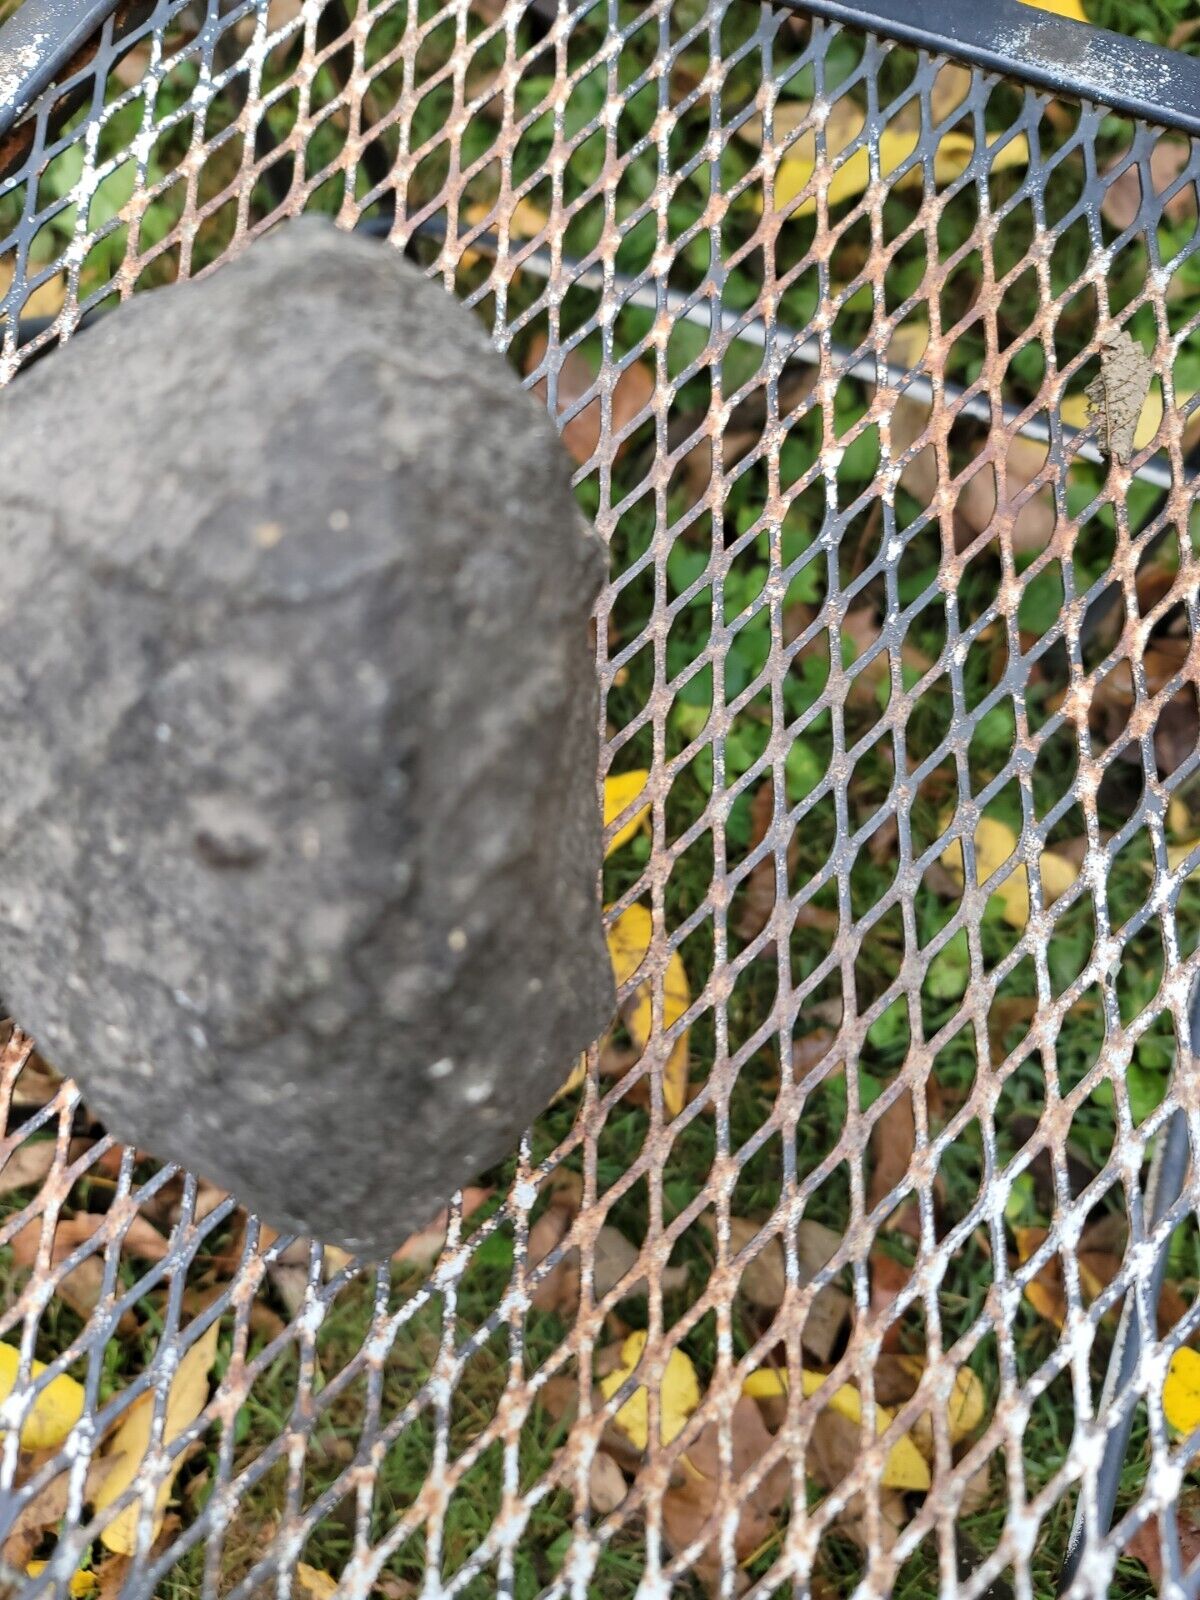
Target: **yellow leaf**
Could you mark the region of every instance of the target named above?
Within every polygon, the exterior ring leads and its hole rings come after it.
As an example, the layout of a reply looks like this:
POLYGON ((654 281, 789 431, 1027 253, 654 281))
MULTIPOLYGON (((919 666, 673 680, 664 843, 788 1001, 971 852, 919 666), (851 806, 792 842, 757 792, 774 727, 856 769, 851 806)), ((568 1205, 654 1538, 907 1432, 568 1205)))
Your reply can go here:
MULTIPOLYGON (((182 1358, 170 1385, 164 1422, 163 1445, 169 1445, 198 1417, 208 1398, 210 1368, 215 1358, 220 1324, 216 1320, 182 1358)), ((150 1442, 155 1396, 152 1390, 133 1403, 107 1444, 105 1455, 119 1458, 95 1495, 96 1510, 103 1510, 119 1499, 140 1473, 150 1442)), ((99 1535, 104 1545, 118 1555, 134 1555, 141 1504, 140 1498, 126 1507, 99 1535)), ((158 1488, 152 1537, 157 1537, 176 1474, 183 1461, 178 1455, 158 1488)))
MULTIPOLYGON (((1200 843, 1200 838, 1191 838, 1178 843, 1167 845, 1168 865, 1172 871, 1184 862, 1200 843)), ((1189 879, 1193 879, 1200 875, 1200 867, 1196 867, 1188 874, 1189 879)), ((1153 871, 1153 863, 1147 863, 1148 870, 1153 871)))
POLYGON ((951 1445, 955 1445, 973 1433, 985 1416, 986 1410, 986 1392, 980 1379, 969 1367, 961 1366, 956 1374, 954 1387, 948 1405, 948 1428, 951 1445))
MULTIPOLYGON (((507 217, 508 233, 510 241, 524 240, 535 237, 548 227, 548 216, 526 196, 519 200, 507 217)), ((473 228, 485 221, 492 211, 494 205, 481 201, 463 208, 463 222, 473 228)), ((469 246, 462 254, 459 262, 465 269, 475 265, 480 258, 479 252, 469 246)), ((502 217, 499 213, 493 221, 490 230, 499 236, 502 217)))
MULTIPOLYGON (((676 1347, 669 1355, 660 1386, 660 1436, 664 1445, 675 1438, 700 1402, 699 1382, 691 1359, 676 1347)), ((636 1389, 616 1413, 613 1421, 637 1449, 645 1450, 649 1439, 648 1398, 647 1389, 643 1386, 636 1389)), ((616 1393, 637 1367, 645 1349, 648 1334, 640 1330, 629 1334, 622 1346, 620 1367, 599 1381, 601 1391, 607 1399, 616 1393)))
POLYGON ((742 1393, 755 1399, 777 1398, 786 1396, 788 1392, 787 1373, 776 1369, 761 1368, 749 1374, 745 1379, 742 1386, 742 1393))
POLYGON ((608 931, 607 938, 616 983, 619 987, 627 983, 641 967, 649 950, 653 927, 651 915, 642 905, 634 904, 627 908, 608 931))
MULTIPOLYGON (((609 950, 617 986, 626 984, 641 967, 649 950, 652 934, 652 917, 644 907, 634 904, 622 913, 608 933, 609 950)), ((689 1030, 684 1030, 674 1041, 663 1074, 664 1107, 669 1116, 676 1116, 686 1103, 689 1060, 689 1030)), ((664 982, 663 1005, 663 1028, 668 1029, 682 1017, 690 1005, 690 989, 682 958, 676 950, 668 959, 664 982)), ((644 1050, 651 1036, 653 1011, 650 982, 646 981, 636 990, 626 1025, 637 1049, 644 1050)))
MULTIPOLYGON (((604 822, 606 829, 644 791, 649 775, 646 769, 637 769, 621 775, 606 777, 604 787, 604 822)), ((639 807, 608 842, 605 852, 606 858, 634 835, 649 814, 649 801, 644 806, 639 807)))
MULTIPOLYGON (((774 197, 776 210, 789 210, 792 216, 810 215, 816 208, 815 194, 808 194, 793 211, 792 204, 811 184, 815 163, 815 132, 809 130, 787 149, 776 172, 774 197)), ((832 171, 828 186, 828 204, 833 207, 864 193, 870 181, 869 151, 865 144, 832 171)), ((959 178, 966 169, 975 151, 972 136, 952 129, 941 137, 934 158, 934 181, 939 188, 959 178)), ((878 145, 881 176, 885 179, 914 154, 920 138, 920 130, 893 126, 883 130, 878 145)), ((847 102, 839 103, 846 108, 828 118, 825 125, 827 158, 832 161, 859 136, 864 120, 862 111, 847 102)), ((1028 144, 1024 135, 1017 135, 997 151, 990 167, 995 172, 1028 163, 1028 144)), ((893 189, 921 186, 923 164, 918 162, 891 185, 893 189)))
POLYGON ((1190 814, 1186 805, 1176 792, 1168 802, 1166 817, 1167 827, 1169 831, 1177 835, 1186 835, 1190 826, 1190 814))
MULTIPOLYGON (((1163 418, 1163 403, 1161 391, 1156 385, 1152 384, 1143 405, 1134 438, 1135 448, 1140 448, 1149 443, 1157 433, 1163 418)), ((1063 422, 1072 428, 1082 429, 1088 426, 1090 418, 1090 407, 1086 396, 1082 394, 1064 396, 1060 408, 1060 414, 1063 422)), ((1177 391, 1178 407, 1182 410, 1192 398, 1193 391, 1177 391)))
POLYGON ((552 1105, 582 1086, 586 1078, 587 1062, 586 1053, 581 1053, 567 1079, 553 1098, 552 1105))
MULTIPOLYGON (((95 1572, 79 1569, 70 1577, 69 1591, 74 1600, 84 1600, 96 1594, 99 1588, 99 1580, 95 1572)), ((48 1564, 48 1560, 31 1560, 25 1567, 26 1574, 31 1577, 37 1577, 43 1572, 48 1564)))
MULTIPOLYGON (((1017 838, 1013 829, 998 819, 983 816, 976 825, 975 841, 977 879, 982 885, 1007 862, 1017 849, 1017 838)), ((1027 869, 1020 864, 993 891, 1003 906, 1004 919, 1017 929, 1024 929, 1029 921, 1030 903, 1027 869)), ((1047 848, 1041 853, 1040 866, 1043 895, 1047 902, 1055 900, 1077 880, 1078 868, 1065 857, 1047 848)), ((942 866, 961 887, 965 881, 961 842, 956 839, 950 843, 940 858, 942 866)), ((949 823, 949 817, 943 819, 943 828, 949 823)))
POLYGON ((337 1592, 337 1580, 330 1575, 303 1562, 298 1562, 295 1569, 301 1593, 308 1596, 313 1600, 330 1600, 337 1592))
MULTIPOLYGON (((931 1483, 930 1470, 910 1436, 905 1434, 889 1449, 881 1479, 882 1487, 909 1490, 927 1490, 931 1483)), ((760 1369, 746 1377, 741 1392, 757 1399, 786 1395, 788 1391, 787 1373, 780 1370, 760 1369)), ((858 1389, 850 1384, 843 1384, 833 1391, 827 1402, 829 1408, 849 1421, 858 1424, 862 1422, 862 1402, 858 1389)), ((807 1397, 817 1393, 826 1382, 827 1374, 805 1371, 802 1375, 804 1392, 807 1397)), ((894 1413, 886 1407, 875 1404, 876 1433, 881 1435, 892 1424, 894 1413)))
MULTIPOLYGON (((969 1367, 963 1366, 956 1372, 954 1385, 947 1407, 947 1424, 951 1444, 956 1445, 972 1433, 984 1417, 986 1410, 986 1394, 983 1384, 969 1367)), ((914 1434, 924 1457, 932 1461, 933 1435, 929 1417, 925 1412, 914 1427, 914 1434)), ((896 1360, 911 1376, 914 1390, 921 1380, 927 1364, 924 1355, 897 1355, 896 1360)))
POLYGON ((1172 1355, 1163 1389, 1162 1400, 1164 1413, 1169 1424, 1180 1433, 1189 1434, 1200 1424, 1200 1354, 1188 1348, 1181 1348, 1172 1355))
MULTIPOLYGON (((66 1374, 61 1374, 53 1380, 40 1395, 21 1426, 20 1441, 22 1448, 29 1450, 51 1449, 59 1445, 81 1417, 84 1403, 84 1391, 81 1385, 66 1374)), ((12 1392, 17 1379, 20 1358, 18 1349, 0 1342, 0 1400, 6 1399, 12 1392)), ((45 1363, 35 1360, 31 1364, 32 1377, 36 1377, 46 1370, 45 1363)))
POLYGON ((1080 0, 1022 0, 1023 3, 1032 8, 1040 9, 1069 19, 1087 23, 1089 19, 1084 11, 1080 0))

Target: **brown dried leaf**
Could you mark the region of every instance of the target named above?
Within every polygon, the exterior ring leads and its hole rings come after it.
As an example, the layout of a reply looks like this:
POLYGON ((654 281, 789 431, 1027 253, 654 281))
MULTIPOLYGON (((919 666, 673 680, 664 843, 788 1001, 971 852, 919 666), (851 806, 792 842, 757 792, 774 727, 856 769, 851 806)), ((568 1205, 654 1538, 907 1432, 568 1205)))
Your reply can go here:
MULTIPOLYGON (((842 636, 853 644, 856 659, 866 654, 879 637, 883 622, 872 602, 848 611, 841 625, 842 636)), ((880 649, 867 665, 857 672, 847 692, 847 704, 873 702, 880 685, 889 679, 890 672, 889 651, 880 649)), ((929 657, 907 641, 901 645, 901 664, 918 676, 924 676, 934 665, 929 657)))
MULTIPOLYGON (((598 1232, 593 1249, 593 1270, 594 1294, 598 1301, 623 1280, 636 1263, 640 1252, 615 1226, 606 1223, 598 1232)), ((630 1284, 624 1291, 626 1296, 645 1288, 645 1278, 630 1284)))
MULTIPOLYGON (((748 943, 758 936, 768 921, 776 903, 777 893, 775 857, 769 853, 751 869, 737 895, 733 920, 736 934, 748 943)), ((774 784, 767 778, 756 790, 751 804, 750 819, 751 832, 750 849, 756 848, 766 836, 774 813, 774 784)), ((787 861, 790 872, 798 855, 798 841, 793 833, 788 842, 787 861)))
POLYGON ((1098 443, 1104 452, 1123 464, 1128 462, 1133 450, 1135 432, 1150 386, 1154 370, 1153 364, 1142 348, 1123 327, 1109 332, 1100 342, 1101 373, 1084 390, 1090 404, 1091 416, 1098 424, 1098 443))
MULTIPOLYGON (((853 1309, 853 1303, 849 1295, 832 1283, 820 1288, 814 1299, 801 1335, 803 1347, 822 1365, 828 1364, 853 1309)), ((841 1238, 835 1231, 811 1219, 803 1219, 797 1227, 797 1249, 802 1280, 807 1283, 825 1266, 841 1243, 841 1238)))
MULTIPOLYGON (((445 1245, 449 1223, 449 1209, 444 1207, 425 1227, 409 1237, 393 1254, 392 1260, 398 1262, 415 1262, 428 1267, 436 1261, 445 1245)), ((490 1188, 469 1187, 463 1190, 463 1215, 464 1221, 493 1195, 494 1190, 490 1188)))
POLYGON ((598 1451, 592 1461, 589 1473, 589 1497, 593 1510, 603 1515, 614 1511, 624 1500, 627 1490, 626 1480, 619 1466, 612 1456, 603 1451, 598 1451))
MULTIPOLYGON (((34 1543, 35 1548, 43 1532, 58 1523, 67 1511, 70 1471, 66 1470, 57 1475, 22 1508, 10 1530, 4 1548, 4 1559, 15 1565, 14 1555, 9 1549, 8 1540, 17 1541, 23 1547, 30 1533, 35 1534, 34 1543)), ((113 1460, 98 1456, 89 1464, 84 1491, 84 1501, 90 1503, 99 1487, 113 1467, 113 1460)))
MULTIPOLYGON (((655 390, 655 376, 645 363, 636 361, 622 371, 613 388, 611 410, 613 435, 635 420, 652 401, 655 390)), ((582 465, 591 459, 599 445, 601 428, 601 406, 598 394, 562 430, 563 443, 574 460, 582 465)), ((577 347, 565 352, 558 374, 556 394, 559 415, 569 409, 595 386, 596 380, 587 359, 577 347)), ((537 369, 544 359, 548 345, 546 335, 538 333, 531 342, 526 354, 524 368, 527 375, 537 369)), ((533 393, 545 403, 548 383, 543 378, 533 387, 533 393)), ((626 440, 617 446, 614 459, 619 459, 630 442, 626 440)))
MULTIPOLYGON (((1126 229, 1134 222, 1141 205, 1142 190, 1136 162, 1129 166, 1105 188, 1100 210, 1108 222, 1119 231, 1126 229)), ((1160 138, 1150 155, 1150 170, 1155 189, 1159 193, 1178 177, 1189 158, 1190 150, 1187 142, 1160 138)), ((1164 214, 1169 221, 1175 221, 1187 216, 1194 202, 1190 193, 1190 186, 1186 185, 1164 206, 1164 214)))
POLYGON ((41 1184, 53 1166, 57 1143, 51 1138, 35 1141, 26 1141, 16 1147, 0 1167, 0 1196, 20 1189, 41 1184))
MULTIPOLYGON (((1200 1555, 1200 1491, 1192 1488, 1183 1490, 1176 1503, 1177 1528, 1182 1565, 1185 1571, 1191 1571, 1200 1555)), ((1163 1577, 1163 1567, 1160 1542, 1160 1532, 1157 1517, 1150 1517, 1137 1531, 1125 1546, 1125 1552, 1145 1565, 1155 1585, 1160 1587, 1163 1577)))
MULTIPOLYGON (((871 1279, 871 1310, 873 1318, 881 1319, 911 1280, 912 1269, 904 1265, 877 1246, 871 1253, 869 1260, 871 1279)), ((902 1319, 890 1324, 883 1338, 882 1348, 885 1352, 897 1350, 900 1342, 902 1319)))
MULTIPOLYGON (((50 1265, 58 1265, 103 1228, 108 1219, 106 1215, 84 1212, 69 1218, 60 1218, 56 1224, 51 1250, 50 1265)), ((122 1253, 150 1261, 161 1261, 170 1249, 169 1241, 143 1217, 135 1215, 121 1234, 119 1241, 122 1253)), ((17 1266, 32 1267, 37 1259, 42 1233, 42 1218, 34 1218, 19 1231, 12 1241, 13 1260, 17 1266)))
MULTIPOLYGON (((580 1290, 580 1260, 578 1248, 572 1248, 563 1255, 533 1289, 530 1302, 535 1308, 570 1317, 578 1306, 580 1290)), ((579 1207, 555 1203, 548 1208, 531 1228, 528 1243, 528 1268, 535 1269, 560 1244, 572 1226, 579 1207)))
POLYGON ((60 1075, 35 1051, 31 1051, 16 1080, 13 1091, 13 1104, 20 1106, 43 1106, 53 1099, 63 1081, 60 1075))
MULTIPOLYGON (((100 1248, 56 1283, 55 1293, 84 1319, 88 1318, 98 1305, 103 1286, 105 1252, 100 1248)), ((51 1266, 58 1265, 101 1228, 106 1220, 105 1215, 82 1213, 72 1218, 60 1219, 56 1226, 51 1253, 51 1266)), ((161 1261, 169 1250, 169 1242, 142 1217, 135 1216, 121 1241, 121 1252, 150 1261, 161 1261)), ((32 1268, 36 1262, 41 1240, 42 1218, 35 1217, 16 1233, 12 1242, 13 1261, 18 1267, 32 1268)), ((121 1332, 128 1332, 136 1323, 130 1312, 122 1316, 119 1326, 121 1332)))
MULTIPOLYGON (((672 1551, 680 1551, 707 1532, 715 1536, 720 1461, 719 1424, 708 1424, 681 1460, 679 1473, 662 1498, 663 1533, 672 1551)), ((786 1461, 777 1462, 753 1491, 741 1497, 734 1551, 739 1562, 746 1561, 775 1530, 774 1518, 790 1492, 790 1473, 786 1461)), ((744 1394, 738 1399, 731 1418, 732 1476, 737 1483, 760 1461, 772 1442, 755 1402, 744 1394)), ((721 1562, 712 1543, 704 1549, 692 1568, 696 1577, 713 1596, 721 1595, 721 1562)))
MULTIPOLYGON (((1110 1248, 1111 1229, 1106 1218, 1084 1230, 1076 1254, 1084 1300, 1089 1302, 1118 1275, 1123 1257, 1110 1248)), ((1039 1316, 1061 1330, 1065 1326, 1068 1310, 1062 1259, 1057 1252, 1052 1254, 1025 1288, 1025 1297, 1039 1316)), ((1019 1263, 1023 1264, 1033 1256, 1047 1238, 1048 1230, 1037 1227, 1013 1227, 1019 1263)))
MULTIPOLYGON (((777 1235, 772 1235, 744 1269, 740 1281, 740 1291, 753 1305, 774 1310, 782 1303, 786 1287, 786 1267, 782 1242, 777 1235)), ((738 1254, 757 1237, 763 1227, 762 1223, 731 1216, 729 1220, 731 1253, 738 1254)))
POLYGON ((866 1554, 873 1555, 877 1550, 890 1551, 909 1519, 909 1513, 904 1493, 896 1489, 886 1489, 879 1493, 880 1522, 878 1540, 869 1539, 866 1528, 867 1508, 863 1497, 860 1493, 851 1497, 845 1509, 834 1520, 833 1526, 852 1541, 866 1554))
MULTIPOLYGON (((906 1179, 915 1151, 915 1126, 911 1095, 906 1088, 884 1111, 873 1126, 868 1146, 872 1159, 872 1169, 867 1200, 868 1207, 873 1208, 906 1179)), ((920 1234, 919 1211, 915 1195, 905 1198, 887 1220, 887 1226, 917 1239, 920 1234)))
POLYGON ((1194 753, 1200 740, 1200 723, 1195 692, 1188 685, 1168 701, 1160 712, 1155 726, 1153 738, 1156 764, 1160 777, 1169 777, 1194 753))

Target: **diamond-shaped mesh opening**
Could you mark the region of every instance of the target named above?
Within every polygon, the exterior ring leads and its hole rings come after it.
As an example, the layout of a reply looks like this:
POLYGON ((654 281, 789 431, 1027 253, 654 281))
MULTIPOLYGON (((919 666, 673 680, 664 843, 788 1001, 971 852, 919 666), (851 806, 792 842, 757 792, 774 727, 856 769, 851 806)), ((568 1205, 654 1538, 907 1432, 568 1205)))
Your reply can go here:
POLYGON ((582 506, 611 552, 595 626, 613 810, 603 892, 621 983, 619 1017, 517 1151, 378 1269, 270 1233, 228 1196, 109 1140, 72 1087, 13 1032, 2 1058, 7 1134, 0 1152, 0 1328, 15 1371, 0 1459, 4 1562, 35 1593, 292 1594, 653 1597, 1055 1593, 1078 1497, 1093 1506, 1103 1445, 1123 1415, 1132 1420, 1112 1532, 1090 1521, 1079 1592, 1142 1595, 1195 1577, 1200 1481, 1179 1393, 1200 1319, 1194 1177, 1153 1224, 1146 1178, 1173 1125, 1198 1138, 1187 1005, 1200 941, 1196 514, 1196 155, 1182 137, 858 32, 731 0, 593 4, 277 0, 168 4, 146 22, 107 24, 94 57, 62 78, 4 144, 0 237, 3 382, 120 298, 218 267, 281 218, 309 208, 388 237, 473 308, 560 424, 582 506), (1128 460, 1105 461, 1084 392, 1102 370, 1100 336, 1122 327, 1155 369, 1128 460), (39 1434, 30 1410, 60 1373, 80 1384, 79 1418, 39 1434), (1103 1386, 1120 1328, 1134 1324, 1140 1353, 1115 1393, 1103 1386), (134 1464, 115 1500, 101 1489, 122 1436, 134 1464), (192 1404, 175 1405, 180 1364, 191 1362, 192 1404))

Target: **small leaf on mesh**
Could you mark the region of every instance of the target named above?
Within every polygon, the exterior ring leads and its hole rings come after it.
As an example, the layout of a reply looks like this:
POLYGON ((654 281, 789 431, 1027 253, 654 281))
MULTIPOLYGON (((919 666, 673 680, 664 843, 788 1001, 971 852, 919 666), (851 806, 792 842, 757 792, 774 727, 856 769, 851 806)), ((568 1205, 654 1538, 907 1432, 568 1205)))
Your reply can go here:
POLYGON ((1154 367, 1141 347, 1125 329, 1118 329, 1106 336, 1100 344, 1101 372, 1085 390, 1090 406, 1090 416, 1097 422, 1100 446, 1111 457, 1123 464, 1128 462, 1133 450, 1138 422, 1150 388, 1154 367))

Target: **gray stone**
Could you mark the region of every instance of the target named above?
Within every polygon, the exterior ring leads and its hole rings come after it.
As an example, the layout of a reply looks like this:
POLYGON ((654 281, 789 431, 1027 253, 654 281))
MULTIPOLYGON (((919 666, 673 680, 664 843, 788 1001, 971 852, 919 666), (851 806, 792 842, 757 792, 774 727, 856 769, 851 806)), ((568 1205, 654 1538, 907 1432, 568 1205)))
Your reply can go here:
POLYGON ((220 1182, 274 1223, 374 1256, 388 1251, 438 1209, 456 1186, 506 1155, 613 1012, 613 987, 599 910, 598 705, 587 627, 604 561, 576 508, 556 433, 471 317, 389 248, 311 221, 290 224, 206 280, 152 294, 121 308, 20 378, 0 401, 0 613, 0 995, 118 1136, 220 1182))

